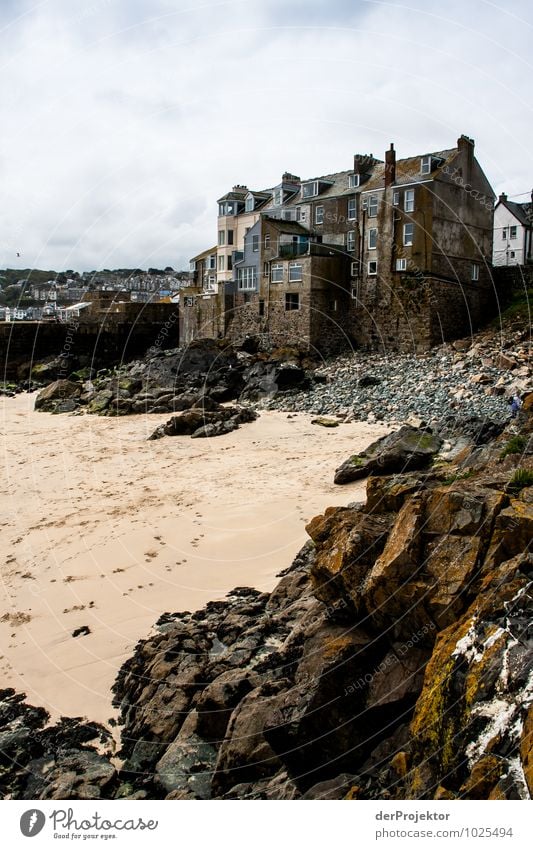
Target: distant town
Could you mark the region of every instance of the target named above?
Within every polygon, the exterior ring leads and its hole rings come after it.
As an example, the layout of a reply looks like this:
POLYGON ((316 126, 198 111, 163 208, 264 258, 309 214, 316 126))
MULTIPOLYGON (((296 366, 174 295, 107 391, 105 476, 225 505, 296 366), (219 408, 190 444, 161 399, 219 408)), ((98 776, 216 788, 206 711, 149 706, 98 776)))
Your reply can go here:
POLYGON ((169 266, 164 269, 125 269, 94 271, 79 273, 75 271, 57 272, 28 269, 22 270, 8 269, 0 270, 0 321, 68 321, 79 316, 88 309, 93 298, 98 292, 116 293, 117 299, 140 303, 178 303, 181 288, 190 284, 190 271, 176 271, 169 266))

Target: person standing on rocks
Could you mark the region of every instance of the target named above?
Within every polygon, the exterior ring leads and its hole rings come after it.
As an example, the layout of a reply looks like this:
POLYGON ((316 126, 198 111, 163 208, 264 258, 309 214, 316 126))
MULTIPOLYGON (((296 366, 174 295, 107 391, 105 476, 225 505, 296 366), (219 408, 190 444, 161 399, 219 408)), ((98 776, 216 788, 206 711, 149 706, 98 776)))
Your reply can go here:
POLYGON ((522 401, 518 394, 514 394, 512 398, 511 403, 511 418, 517 418, 519 412, 522 405, 522 401))

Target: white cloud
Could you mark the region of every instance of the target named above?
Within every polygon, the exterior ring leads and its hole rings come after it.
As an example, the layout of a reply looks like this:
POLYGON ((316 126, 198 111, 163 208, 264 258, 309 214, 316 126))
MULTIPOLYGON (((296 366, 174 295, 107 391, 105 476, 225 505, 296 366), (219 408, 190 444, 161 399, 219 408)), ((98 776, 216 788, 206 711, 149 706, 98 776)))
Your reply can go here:
POLYGON ((476 138, 478 157, 497 191, 526 192, 533 181, 528 148, 531 127, 529 46, 531 35, 530 11, 525 0, 498 8, 493 2, 378 2, 255 0, 211 3, 162 0, 89 0, 86 4, 54 0, 38 3, 3 3, 0 18, 3 87, 0 96, 3 130, 0 146, 0 265, 18 264, 62 268, 168 265, 184 268, 190 256, 216 241, 215 199, 237 182, 260 187, 274 184, 285 169, 306 176, 347 168, 355 151, 381 155, 393 140, 400 156, 451 146, 462 131, 476 138))

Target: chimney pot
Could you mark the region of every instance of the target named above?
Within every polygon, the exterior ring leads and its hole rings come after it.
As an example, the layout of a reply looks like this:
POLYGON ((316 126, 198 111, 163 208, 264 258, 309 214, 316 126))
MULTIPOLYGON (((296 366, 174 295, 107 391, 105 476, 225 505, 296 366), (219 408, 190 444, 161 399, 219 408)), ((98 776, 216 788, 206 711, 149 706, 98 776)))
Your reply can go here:
POLYGON ((499 201, 502 202, 507 201, 507 194, 502 192, 499 197, 499 201))

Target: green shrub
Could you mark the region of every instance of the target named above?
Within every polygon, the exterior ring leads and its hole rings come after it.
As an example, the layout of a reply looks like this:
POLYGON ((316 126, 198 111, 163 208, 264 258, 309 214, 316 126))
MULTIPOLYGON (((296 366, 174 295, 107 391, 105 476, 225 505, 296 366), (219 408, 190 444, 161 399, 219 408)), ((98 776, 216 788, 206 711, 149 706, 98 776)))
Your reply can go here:
POLYGON ((527 439, 523 436, 514 436, 507 442, 502 451, 500 455, 500 459, 504 459, 506 456, 514 454, 519 454, 523 453, 527 445, 527 439))
POLYGON ((513 491, 519 491, 522 489, 533 485, 533 470, 519 468, 515 472, 509 482, 508 488, 513 491))

